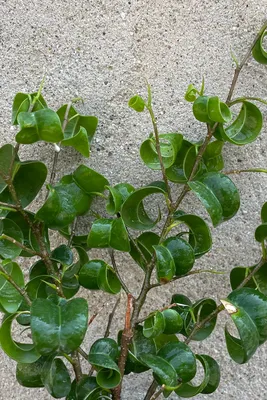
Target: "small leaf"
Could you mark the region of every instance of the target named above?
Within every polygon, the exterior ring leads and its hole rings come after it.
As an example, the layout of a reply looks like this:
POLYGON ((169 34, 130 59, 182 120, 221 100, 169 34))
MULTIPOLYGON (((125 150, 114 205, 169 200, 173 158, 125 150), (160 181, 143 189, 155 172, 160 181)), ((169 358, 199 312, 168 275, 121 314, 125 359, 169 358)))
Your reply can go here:
POLYGON ((6 218, 7 219, 0 220, 0 255, 2 258, 11 259, 15 258, 20 255, 21 251, 22 251, 20 247, 17 246, 17 244, 12 242, 12 241, 6 239, 5 240, 3 235, 9 236, 9 237, 22 244, 23 242, 23 235, 21 230, 18 225, 13 222, 13 221, 6 218))
POLYGON ((51 396, 55 398, 61 398, 67 396, 71 389, 71 381, 69 373, 67 368, 62 360, 58 358, 54 358, 54 355, 45 362, 42 371, 41 375, 44 386, 51 396))
POLYGON ((97 172, 91 169, 84 165, 80 165, 74 172, 73 174, 73 178, 75 182, 85 193, 89 194, 93 194, 101 192, 103 192, 105 188, 108 184, 108 182, 106 178, 97 172))
POLYGON ((32 388, 37 388, 44 387, 44 385, 41 378, 41 373, 45 360, 46 362, 46 357, 40 357, 36 362, 28 364, 29 363, 18 363, 16 369, 16 378, 19 384, 25 387, 32 388))
POLYGON ((106 263, 102 260, 91 260, 84 264, 80 270, 79 275, 79 281, 80 285, 88 289, 95 290, 99 290, 98 282, 98 278, 99 272, 101 268, 106 263))
MULTIPOLYGON (((0 271, 0 304, 6 312, 11 314, 17 311, 21 304, 23 299, 21 295, 18 291, 6 278, 5 274, 0 271)), ((17 263, 13 262, 8 262, 2 265, 6 272, 12 279, 20 288, 24 288, 24 276, 22 271, 17 263)))
POLYGON ((211 97, 205 96, 200 96, 193 102, 193 113, 196 119, 202 122, 211 123, 211 121, 219 123, 225 123, 230 121, 232 117, 231 112, 227 105, 219 100, 218 96, 211 97))
POLYGON ((119 351, 117 343, 113 339, 107 338, 96 340, 92 346, 89 353, 88 360, 93 366, 97 367, 97 373, 96 380, 99 386, 106 389, 110 389, 114 388, 119 385, 121 380, 121 376, 120 371, 115 361, 118 357, 119 351))
POLYGON ((56 112, 48 108, 44 108, 34 112, 20 112, 17 119, 21 130, 17 133, 16 138, 16 142, 23 144, 30 144, 41 140, 54 143, 60 142, 64 138, 63 134, 60 120, 56 112))
POLYGON ((114 186, 115 187, 107 186, 107 188, 110 192, 110 193, 106 207, 108 213, 112 215, 119 213, 122 205, 129 196, 135 190, 133 186, 127 183, 121 183, 114 186))
POLYGON ((210 172, 202 176, 198 181, 187 182, 189 186, 199 199, 207 210, 212 220, 214 226, 233 217, 238 211, 240 204, 240 199, 238 191, 236 187, 229 177, 225 175, 214 172, 210 172))
POLYGON ((171 254, 174 261, 176 271, 175 272, 175 276, 181 276, 185 274, 190 271, 193 267, 195 259, 194 253, 193 249, 189 243, 183 239, 176 237, 171 237, 167 239, 161 244, 168 249, 171 254))
MULTIPOLYGON (((12 112, 12 122, 13 126, 18 124, 17 118, 20 112, 26 112, 29 110, 30 106, 37 94, 37 92, 31 94, 21 93, 17 93, 13 101, 12 112)), ((47 108, 47 105, 41 93, 38 93, 38 98, 33 107, 32 111, 36 111, 45 108, 47 108)))
MULTIPOLYGON (((29 248, 31 248, 30 237, 29 239, 30 233, 30 229, 29 225, 22 215, 23 214, 21 214, 17 212, 10 212, 7 214, 7 218, 12 221, 17 225, 18 225, 23 235, 23 245, 29 248)), ((32 257, 33 255, 23 250, 22 250, 20 254, 21 257, 32 257)), ((30 212, 26 211, 25 212, 32 223, 34 222, 34 214, 30 212)))
POLYGON ((155 251, 156 257, 156 264, 157 278, 158 282, 162 283, 163 284, 169 282, 173 277, 175 273, 175 265, 174 260, 169 250, 165 247, 161 245, 156 245, 158 246, 153 246, 155 251))
MULTIPOLYGON (((262 266, 253 276, 247 283, 245 287, 250 287, 258 290, 267 296, 267 272, 266 274, 267 267, 267 263, 266 263, 262 265, 262 266)), ((231 286, 233 290, 237 288, 250 272, 252 272, 255 267, 256 266, 251 266, 253 267, 237 267, 232 269, 230 275, 230 280, 231 286)))
POLYGON ((106 292, 111 294, 115 294, 119 293, 121 289, 121 285, 119 280, 115 272, 114 271, 108 264, 104 263, 99 271, 98 278, 98 285, 100 289, 106 292))
POLYGON ((218 172, 222 170, 224 167, 224 163, 222 155, 222 150, 224 145, 223 141, 216 140, 210 143, 209 143, 203 155, 203 159, 206 167, 207 167, 208 172, 214 171, 218 172))
POLYGON ((92 226, 88 236, 87 243, 90 248, 103 248, 110 247, 120 251, 130 252, 130 244, 127 231, 124 224, 123 220, 120 218, 117 219, 101 219, 95 220, 92 226))
POLYGON ((56 261, 57 261, 64 266, 68 266, 72 265, 73 261, 73 254, 70 248, 67 246, 63 244, 61 245, 52 251, 51 258, 56 261))
POLYGON ((140 112, 144 111, 145 106, 145 102, 141 96, 135 95, 130 99, 128 103, 129 107, 133 109, 138 112, 140 112))
POLYGON ((194 102, 196 100, 197 96, 197 94, 199 94, 198 90, 195 88, 193 84, 189 84, 189 85, 186 92, 184 97, 186 101, 190 102, 194 102))
POLYGON ((152 194, 161 193, 165 195, 165 191, 158 187, 154 186, 148 186, 137 190, 131 194, 126 200, 123 205, 121 211, 121 216, 125 224, 125 225, 137 230, 147 230, 152 228, 156 225, 159 220, 160 216, 154 221, 148 216, 144 209, 143 202, 144 198, 152 194))
POLYGON ((255 239, 259 242, 263 244, 267 237, 267 223, 263 223, 256 228, 255 233, 255 239))
POLYGON ((165 320, 163 315, 161 312, 157 311, 157 312, 148 317, 144 322, 143 335, 147 338, 153 338, 159 335, 164 332, 165 326, 165 320))
MULTIPOLYGON (((181 147, 183 139, 182 135, 178 133, 171 133, 167 134, 163 134, 159 135, 160 145, 160 150, 164 167, 167 168, 171 167, 175 161, 178 152, 181 147)), ((160 170, 161 168, 156 147, 156 140, 152 137, 143 142, 140 148, 140 155, 143 161, 148 168, 155 170, 160 170)))
POLYGON ((34 344, 24 343, 20 343, 13 341, 11 334, 12 323, 14 319, 19 314, 13 314, 5 318, 0 329, 0 343, 3 351, 12 359, 18 362, 23 363, 33 363, 39 359, 41 355, 37 351, 34 344))
POLYGON ((77 349, 82 342, 87 329, 88 319, 88 307, 85 299, 76 298, 57 305, 48 299, 37 299, 33 301, 31 309, 31 328, 33 340, 38 351, 43 355, 48 355, 54 352, 59 351, 67 353, 67 354, 77 349))
POLYGON ((253 58, 259 63, 262 64, 267 64, 267 53, 263 46, 265 36, 267 35, 267 30, 264 30, 260 37, 256 42, 253 48, 252 53, 253 58))
POLYGON ((183 327, 183 321, 181 317, 178 312, 173 309, 167 309, 161 312, 164 318, 165 322, 165 327, 163 333, 166 334, 171 335, 169 334, 179 333, 183 327))
POLYGON ((79 131, 75 136, 68 138, 62 140, 61 145, 63 146, 67 146, 72 147, 79 152, 85 157, 89 157, 90 153, 90 145, 89 145, 87 133, 85 128, 81 127, 79 131))

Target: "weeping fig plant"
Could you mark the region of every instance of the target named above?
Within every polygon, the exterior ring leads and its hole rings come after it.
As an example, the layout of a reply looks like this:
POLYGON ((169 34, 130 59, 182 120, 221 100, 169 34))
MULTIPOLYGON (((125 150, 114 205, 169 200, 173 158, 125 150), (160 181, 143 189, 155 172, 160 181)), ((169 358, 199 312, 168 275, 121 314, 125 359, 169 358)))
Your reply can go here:
POLYGON ((263 119, 259 105, 265 106, 267 101, 254 96, 233 97, 239 74, 252 56, 258 63, 267 64, 267 53, 264 47, 264 38, 267 34, 266 21, 243 59, 239 63, 235 58, 236 68, 227 98, 221 100, 215 93, 206 93, 204 80, 199 88, 190 83, 185 94, 185 100, 192 105, 193 116, 202 123, 203 138, 195 144, 181 132, 160 133, 153 110, 151 88, 147 84, 147 98, 136 95, 129 100, 129 107, 138 113, 146 112, 151 119, 153 132, 146 137, 140 147, 140 159, 151 171, 160 171, 162 179, 141 187, 134 187, 126 182, 112 184, 107 178, 84 163, 74 167, 70 173, 57 177, 57 161, 66 146, 71 146, 83 156, 88 158, 98 122, 95 116, 82 115, 76 109, 76 98, 55 111, 48 106, 42 94, 42 86, 34 93, 17 93, 13 101, 12 122, 17 128, 14 144, 4 144, 0 149, 0 307, 2 317, 0 335, 1 351, 16 362, 16 380, 26 388, 43 388, 53 397, 71 400, 123 399, 122 382, 126 375, 147 373, 154 377, 143 398, 147 400, 160 397, 188 398, 215 392, 220 382, 220 367, 214 355, 201 353, 192 348, 191 343, 205 340, 214 332, 219 313, 224 312, 236 327, 236 335, 226 325, 223 334, 229 357, 239 365, 248 362, 267 339, 267 203, 263 204, 261 212, 261 224, 255 227, 255 238, 261 250, 261 258, 251 265, 233 268, 229 276, 232 292, 222 294, 219 304, 212 298, 189 299, 183 292, 173 293, 168 306, 151 310, 144 318, 140 315, 148 293, 155 288, 197 273, 218 273, 213 270, 197 270, 196 261, 212 249, 211 224, 215 227, 233 218, 238 212, 240 205, 240 196, 237 186, 230 177, 234 173, 267 172, 262 166, 244 170, 227 171, 222 151, 225 146, 245 146, 256 140, 262 131, 263 119), (95 315, 87 300, 79 293, 80 288, 90 291, 103 291, 116 298, 106 328, 90 347, 85 339, 95 315), (38 141, 47 143, 55 148, 52 170, 48 172, 47 166, 39 160, 21 160, 20 151, 22 146, 34 145, 38 141), (126 282, 123 269, 119 270, 116 261, 120 251, 139 266, 143 281, 137 294, 126 282), (123 292, 125 304, 125 326, 110 326, 123 292), (148 199, 152 194, 167 206, 153 218, 149 215, 148 199), (77 221, 89 214, 93 220, 85 234, 79 233, 77 221), (190 191, 195 196, 196 204, 194 210, 185 212, 182 203, 190 191), (100 197, 106 206, 98 214, 94 210, 94 205, 100 197), (32 207, 41 189, 45 195, 38 207, 32 207), (91 257, 91 249, 102 249, 102 257, 91 257), (13 328, 16 324, 21 335, 20 341, 15 340, 13 328), (208 218, 204 219, 198 213, 198 207, 206 209, 208 218), (203 380, 196 385, 194 378, 201 370, 203 380), (60 245, 55 246, 52 239, 56 231, 60 245), (23 257, 27 270, 19 265, 23 257), (26 341, 23 334, 25 330, 29 333, 26 341), (178 187, 179 197, 175 197, 178 187))

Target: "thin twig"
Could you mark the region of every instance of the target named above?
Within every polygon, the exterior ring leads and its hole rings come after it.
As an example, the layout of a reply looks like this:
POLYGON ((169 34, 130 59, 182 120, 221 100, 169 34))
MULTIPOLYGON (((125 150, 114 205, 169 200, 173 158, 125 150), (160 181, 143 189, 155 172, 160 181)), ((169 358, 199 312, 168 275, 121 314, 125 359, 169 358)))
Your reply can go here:
POLYGON ((165 385, 163 384, 159 390, 151 397, 151 400, 155 400, 162 394, 165 389, 165 385))
POLYGON ((104 335, 105 338, 109 337, 110 332, 110 328, 115 314, 117 308, 120 302, 121 298, 120 295, 117 299, 111 312, 109 315, 108 320, 108 322, 104 335))
POLYGON ((0 202, 0 207, 11 209, 17 210, 17 209, 16 205, 11 204, 2 202, 0 202))
POLYGON ((3 234, 0 236, 0 240, 6 240, 12 243, 18 247, 31 254, 35 256, 41 256, 40 253, 37 252, 33 250, 32 249, 25 246, 21 243, 19 242, 15 239, 5 234, 3 234))
POLYGON ((88 356, 84 350, 83 350, 80 346, 77 350, 82 357, 87 361, 88 361, 88 356))
POLYGON ((113 249, 109 249, 109 252, 113 268, 120 282, 122 287, 126 294, 129 294, 130 292, 130 291, 127 286, 124 282, 120 275, 119 271, 118 270, 114 254, 114 250, 113 249))
POLYGON ((28 305, 31 306, 31 301, 28 295, 25 291, 24 289, 20 288, 17 284, 4 268, 0 263, 0 272, 5 278, 19 293, 25 300, 28 305))
POLYGON ((157 389, 158 385, 159 386, 157 382, 155 381, 157 380, 153 380, 144 398, 144 400, 150 400, 153 395, 157 389))
POLYGON ((80 361, 79 357, 79 353, 77 349, 76 351, 72 352, 72 356, 73 364, 72 362, 74 372, 75 374, 76 382, 79 382, 81 379, 83 375, 80 361))
POLYGON ((70 237, 68 241, 68 245, 69 247, 73 244, 72 243, 75 233, 77 225, 78 218, 76 216, 75 218, 72 225, 70 237))

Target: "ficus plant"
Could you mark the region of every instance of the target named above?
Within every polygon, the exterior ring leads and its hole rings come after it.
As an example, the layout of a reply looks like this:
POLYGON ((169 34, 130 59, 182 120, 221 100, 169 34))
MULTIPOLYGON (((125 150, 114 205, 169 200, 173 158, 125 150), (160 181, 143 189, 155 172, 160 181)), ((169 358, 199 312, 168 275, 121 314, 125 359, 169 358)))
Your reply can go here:
POLYGON ((35 388, 44 387, 52 397, 73 400, 122 399, 121 387, 124 376, 130 373, 140 374, 149 370, 153 376, 153 382, 147 390, 144 400, 173 395, 180 399, 213 393, 220 383, 220 366, 211 355, 197 353, 190 348, 191 341, 203 341, 213 333, 219 312, 225 312, 236 328, 235 335, 226 325, 224 335, 229 356, 238 364, 246 363, 267 339, 267 202, 262 206, 260 227, 255 226, 255 237, 262 251, 261 259, 251 266, 235 267, 230 274, 231 292, 217 304, 212 298, 203 298, 193 301, 182 293, 173 293, 168 306, 150 312, 146 317, 139 318, 148 293, 155 288, 197 273, 218 273, 212 270, 200 270, 194 267, 196 260, 209 252, 213 244, 209 225, 217 226, 234 217, 239 210, 240 200, 239 191, 229 175, 244 172, 267 172, 261 168, 233 171, 225 169, 222 151, 225 145, 243 146, 255 141, 262 130, 263 120, 258 104, 267 102, 257 97, 232 98, 240 72, 252 55, 258 63, 267 64, 267 55, 263 41, 267 33, 266 21, 241 62, 233 56, 236 67, 227 99, 223 102, 218 96, 205 93, 204 79, 200 88, 190 84, 184 97, 191 104, 194 117, 203 123, 204 138, 196 144, 185 138, 181 132, 160 133, 153 110, 151 90, 148 84, 147 99, 135 94, 129 101, 130 108, 137 112, 147 112, 152 122, 153 132, 142 142, 139 155, 148 168, 161 171, 163 179, 141 187, 135 187, 125 182, 112 185, 103 175, 83 164, 57 181, 57 160, 65 146, 71 146, 85 157, 89 157, 91 144, 97 127, 97 117, 80 115, 75 108, 76 98, 56 111, 49 108, 42 94, 43 83, 37 93, 16 93, 12 110, 12 124, 17 127, 16 145, 5 144, 0 149, 0 310, 3 314, 0 332, 1 350, 16 363, 16 377, 21 386, 35 388), (118 298, 110 315, 105 334, 88 348, 84 340, 94 318, 89 316, 87 300, 77 295, 81 287, 89 291, 103 291, 118 298), (52 170, 49 175, 45 164, 37 160, 20 161, 20 146, 34 145, 38 141, 54 144, 55 152, 52 170), (137 295, 126 283, 122 272, 118 270, 116 260, 118 252, 125 252, 137 264, 144 280, 137 295), (201 202, 210 217, 205 221, 196 211, 184 213, 182 203, 190 191, 195 195, 197 207, 201 202), (125 325, 114 327, 113 339, 109 337, 113 317, 119 302, 121 291, 125 294, 125 325), (162 211, 154 220, 148 213, 146 198, 156 194, 162 203, 166 203, 166 215, 162 211), (89 213, 93 219, 86 235, 79 234, 76 220, 89 213), (15 324, 28 332, 27 341, 16 341, 12 328, 15 324), (90 258, 90 249, 107 249, 104 259, 90 258), (41 188, 46 194, 40 208, 32 205, 41 188), (56 247, 50 244, 51 235, 55 230, 63 241, 56 247), (105 199, 105 209, 96 213, 93 207, 100 197, 105 199), (202 381, 197 385, 193 379, 202 368, 202 381), (23 271, 19 264, 22 256, 29 267, 23 271), (174 198, 173 187, 180 189, 178 198, 174 198), (239 105, 239 113, 234 112, 232 105, 239 105))

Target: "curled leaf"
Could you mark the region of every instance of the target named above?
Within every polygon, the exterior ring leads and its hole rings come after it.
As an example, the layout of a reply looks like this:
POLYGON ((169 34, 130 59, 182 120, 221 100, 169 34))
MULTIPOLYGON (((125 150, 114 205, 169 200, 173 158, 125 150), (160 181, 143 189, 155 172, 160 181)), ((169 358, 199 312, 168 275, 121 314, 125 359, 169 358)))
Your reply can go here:
POLYGON ((120 251, 130 252, 130 244, 127 231, 122 218, 115 219, 101 219, 95 220, 92 226, 87 239, 87 245, 91 248, 103 248, 110 247, 120 251))

